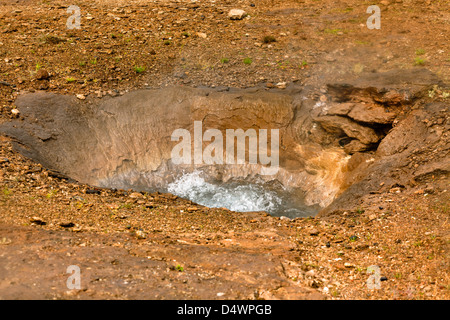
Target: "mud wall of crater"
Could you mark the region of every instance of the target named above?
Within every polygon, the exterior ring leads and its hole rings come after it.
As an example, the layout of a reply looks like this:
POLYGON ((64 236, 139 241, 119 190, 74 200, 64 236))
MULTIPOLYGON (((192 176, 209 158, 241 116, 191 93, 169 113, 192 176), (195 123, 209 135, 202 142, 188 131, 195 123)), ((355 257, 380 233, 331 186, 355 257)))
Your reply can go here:
MULTIPOLYGON (((237 178, 249 181, 274 181, 294 190, 304 197, 307 205, 318 205, 331 211, 345 203, 349 205, 359 196, 376 185, 384 176, 388 176, 402 165, 404 147, 413 148, 411 140, 415 134, 425 137, 425 143, 437 142, 413 122, 418 116, 405 111, 431 86, 439 82, 437 77, 424 69, 368 75, 343 83, 328 84, 326 90, 292 85, 283 90, 260 87, 245 89, 219 89, 175 87, 134 91, 118 97, 77 99, 76 97, 42 92, 21 94, 16 102, 21 117, 0 125, 1 132, 15 139, 15 148, 24 155, 63 175, 84 183, 105 187, 144 189, 150 186, 157 188, 167 184, 177 173, 202 168, 213 178, 224 181, 237 178), (280 170, 274 176, 260 176, 260 165, 195 165, 182 166, 171 163, 171 152, 176 142, 170 140, 173 131, 181 128, 193 132, 194 121, 202 121, 203 129, 280 129, 280 170), (376 171, 376 179, 370 174, 376 171)), ((427 107, 432 112, 440 112, 444 106, 434 105, 427 107)))

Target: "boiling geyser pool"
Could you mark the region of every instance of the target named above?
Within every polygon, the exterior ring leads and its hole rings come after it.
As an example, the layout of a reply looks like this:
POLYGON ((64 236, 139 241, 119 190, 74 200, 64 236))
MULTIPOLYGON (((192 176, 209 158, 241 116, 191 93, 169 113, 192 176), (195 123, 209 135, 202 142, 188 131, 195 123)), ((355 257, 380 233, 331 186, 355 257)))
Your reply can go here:
POLYGON ((264 211, 275 216, 285 216, 290 218, 314 215, 316 211, 299 203, 295 203, 292 196, 285 188, 278 186, 277 187, 254 183, 250 183, 242 181, 234 181, 225 183, 217 181, 210 181, 199 171, 194 171, 180 176, 172 182, 168 184, 166 191, 204 206, 213 208, 222 207, 239 212, 247 212, 264 211))

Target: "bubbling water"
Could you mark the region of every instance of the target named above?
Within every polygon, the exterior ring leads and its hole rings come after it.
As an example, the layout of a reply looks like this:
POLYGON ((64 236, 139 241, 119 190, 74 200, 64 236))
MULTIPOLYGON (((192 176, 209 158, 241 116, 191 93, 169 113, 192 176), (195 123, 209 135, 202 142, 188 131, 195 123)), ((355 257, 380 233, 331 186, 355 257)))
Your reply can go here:
POLYGON ((213 208, 224 207, 233 211, 242 212, 264 211, 275 216, 286 216, 292 218, 302 216, 307 216, 311 213, 304 209, 295 207, 286 191, 281 189, 270 189, 260 184, 252 184, 241 182, 234 182, 220 183, 208 182, 202 177, 202 173, 198 171, 189 173, 185 173, 167 186, 167 191, 180 197, 188 199, 198 204, 213 208))

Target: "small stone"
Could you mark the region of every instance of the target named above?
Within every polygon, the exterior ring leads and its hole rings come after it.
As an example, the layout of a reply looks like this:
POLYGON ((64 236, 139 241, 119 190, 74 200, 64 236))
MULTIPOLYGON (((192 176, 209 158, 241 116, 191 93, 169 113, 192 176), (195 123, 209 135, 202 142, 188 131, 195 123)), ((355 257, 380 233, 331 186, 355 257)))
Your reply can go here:
POLYGON ((35 216, 30 219, 30 221, 31 223, 39 225, 45 225, 46 223, 41 217, 35 216))
POLYGON ((14 116, 18 116, 20 113, 21 112, 17 109, 15 108, 11 110, 11 112, 14 116))
POLYGON ((82 94, 77 94, 76 97, 81 100, 85 100, 87 98, 82 94))
POLYGON ((135 232, 137 238, 140 239, 146 239, 147 235, 146 233, 140 230, 137 230, 136 233, 135 232))
POLYGON ((199 38, 203 38, 206 39, 207 38, 207 34, 206 33, 198 32, 196 33, 199 38))
POLYGON ((312 229, 309 234, 312 236, 317 236, 320 232, 316 229, 312 229))
POLYGON ((129 195, 130 198, 134 198, 134 199, 142 197, 142 194, 138 192, 134 192, 129 195))
POLYGON ((246 18, 247 14, 244 10, 240 9, 231 9, 228 14, 228 17, 232 20, 242 20, 245 16, 246 18))
POLYGON ((76 225, 72 222, 68 221, 63 221, 58 224, 62 227, 66 228, 70 228, 75 226, 76 225))
POLYGON ((345 264, 344 262, 344 267, 348 268, 352 268, 355 266, 353 264, 346 262, 345 264))
POLYGON ((402 190, 398 187, 393 187, 395 188, 392 188, 388 191, 391 193, 400 193, 401 191, 402 190))
POLYGON ((38 80, 47 80, 50 76, 48 72, 44 69, 39 69, 36 74, 35 77, 38 80))
POLYGON ((285 82, 280 82, 276 84, 276 87, 280 89, 285 89, 287 85, 287 83, 285 82))
POLYGON ((383 276, 380 278, 380 281, 387 281, 388 280, 387 277, 383 276))
POLYGON ((196 207, 188 207, 186 210, 189 212, 194 212, 198 210, 198 208, 196 207))
POLYGON ((91 189, 87 189, 85 193, 88 194, 100 194, 101 192, 99 190, 91 189))

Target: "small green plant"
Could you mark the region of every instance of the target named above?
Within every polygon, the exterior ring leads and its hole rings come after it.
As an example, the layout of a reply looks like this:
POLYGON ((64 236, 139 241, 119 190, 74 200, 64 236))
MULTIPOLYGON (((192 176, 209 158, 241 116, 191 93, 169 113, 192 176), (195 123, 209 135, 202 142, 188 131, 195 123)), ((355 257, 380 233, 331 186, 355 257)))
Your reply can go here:
POLYGON ((95 58, 91 60, 90 59, 90 64, 95 65, 97 64, 97 59, 95 58))
POLYGON ((84 61, 80 61, 79 64, 79 66, 85 66, 86 64, 86 62, 84 61))
POLYGON ((342 32, 342 30, 340 29, 331 29, 327 28, 323 31, 325 32, 323 33, 336 35, 340 32, 342 32))
POLYGON ((264 36, 263 39, 263 43, 269 44, 270 43, 276 42, 276 38, 274 36, 268 35, 266 36, 264 36))
POLYGON ((11 195, 12 191, 7 187, 6 186, 3 190, 3 194, 6 196, 7 196, 11 195))
POLYGON ((175 269, 179 271, 179 272, 183 272, 184 270, 184 269, 181 265, 177 264, 179 265, 176 265, 175 269))
POLYGON ((415 53, 417 55, 424 55, 425 54, 425 50, 423 49, 417 49, 415 53))
POLYGON ((42 67, 42 65, 38 62, 37 64, 36 62, 35 71, 36 71, 40 70, 42 67))
POLYGON ((72 77, 68 77, 67 79, 66 77, 66 81, 69 83, 75 82, 76 80, 76 79, 72 77))
POLYGON ((414 65, 421 66, 421 65, 425 65, 426 61, 425 59, 420 57, 416 57, 414 60, 414 65))
POLYGON ((304 68, 308 67, 308 62, 305 60, 303 60, 300 65, 300 67, 299 65, 300 69, 304 69, 304 68))
POLYGON ((419 240, 420 241, 416 241, 413 245, 416 247, 421 247, 423 244, 423 242, 419 240))
POLYGON ((222 63, 228 63, 229 61, 229 59, 227 58, 223 58, 219 61, 222 63))
POLYGON ((46 198, 49 199, 53 197, 58 191, 54 189, 55 190, 52 190, 48 193, 46 194, 46 198))
POLYGON ((144 72, 146 68, 143 66, 136 66, 135 65, 134 70, 136 73, 140 73, 144 72))
POLYGON ((132 204, 130 203, 123 203, 125 204, 121 204, 118 209, 130 209, 132 208, 132 204))
POLYGON ((357 211, 358 214, 361 214, 365 212, 365 210, 361 208, 358 208, 357 211))
POLYGON ((187 32, 183 32, 181 35, 183 36, 181 37, 186 37, 186 38, 190 36, 191 35, 187 32))
POLYGON ((393 276, 397 279, 401 279, 402 278, 402 274, 401 273, 397 273, 393 276))
POLYGON ((171 43, 171 41, 170 40, 166 40, 162 43, 165 45, 170 45, 171 43))
POLYGON ((247 59, 246 57, 243 61, 244 64, 250 65, 252 63, 252 59, 247 57, 247 59))

